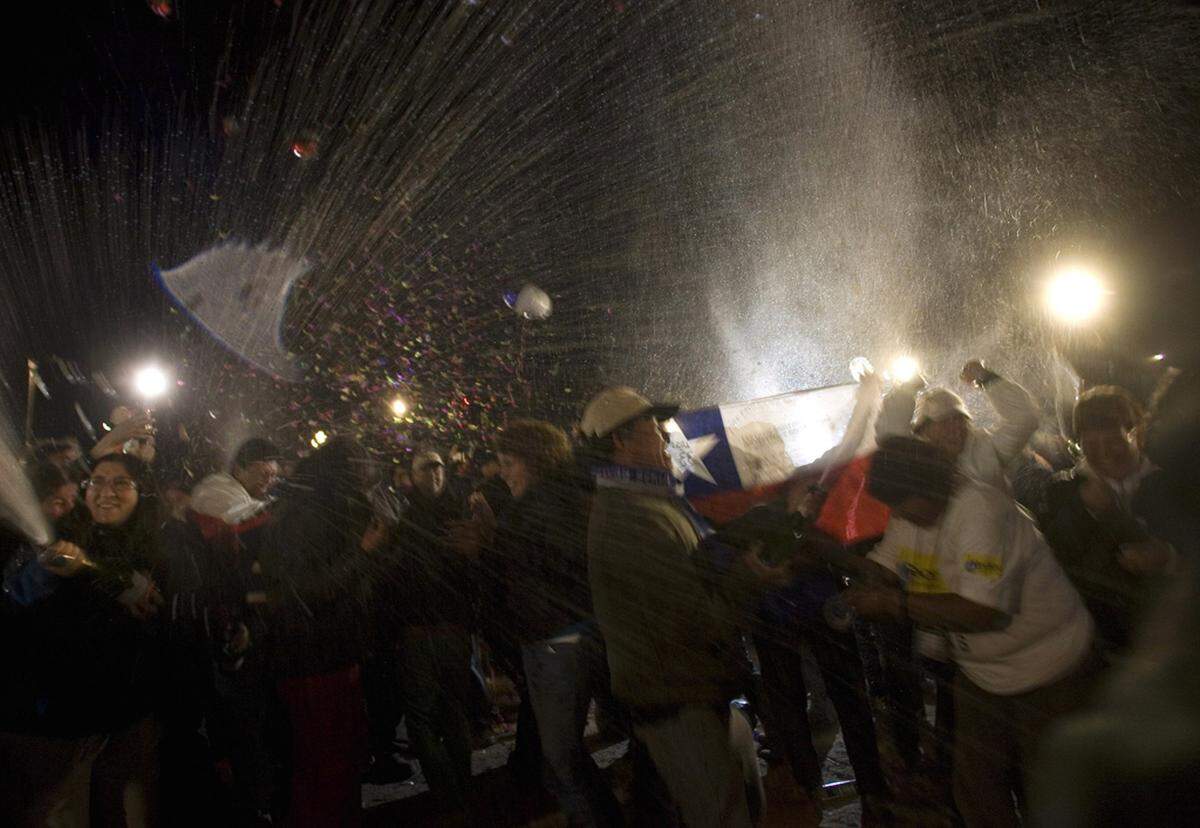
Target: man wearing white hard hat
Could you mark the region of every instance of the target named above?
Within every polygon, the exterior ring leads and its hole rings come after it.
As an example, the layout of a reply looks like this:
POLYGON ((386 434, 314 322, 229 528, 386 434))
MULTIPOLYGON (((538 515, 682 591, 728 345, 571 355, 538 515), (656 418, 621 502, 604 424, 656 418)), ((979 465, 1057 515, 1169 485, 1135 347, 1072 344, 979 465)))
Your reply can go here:
POLYGON ((589 522, 588 550, 589 576, 596 617, 606 643, 614 696, 630 708, 635 736, 644 744, 688 826, 748 826, 763 797, 752 735, 742 715, 730 712, 729 703, 739 692, 737 619, 744 616, 748 593, 740 559, 715 560, 700 543, 712 531, 677 492, 661 423, 676 413, 678 406, 653 403, 630 388, 608 388, 587 405, 579 428, 595 462, 596 489, 589 522))
POLYGON ((961 381, 981 388, 996 412, 999 423, 992 431, 977 427, 962 398, 947 388, 924 388, 920 379, 897 386, 884 399, 877 425, 877 439, 894 434, 915 434, 936 446, 957 463, 959 471, 971 478, 1009 491, 1004 471, 1023 451, 1040 423, 1037 404, 1024 388, 986 368, 978 359, 965 363, 960 376, 961 381))

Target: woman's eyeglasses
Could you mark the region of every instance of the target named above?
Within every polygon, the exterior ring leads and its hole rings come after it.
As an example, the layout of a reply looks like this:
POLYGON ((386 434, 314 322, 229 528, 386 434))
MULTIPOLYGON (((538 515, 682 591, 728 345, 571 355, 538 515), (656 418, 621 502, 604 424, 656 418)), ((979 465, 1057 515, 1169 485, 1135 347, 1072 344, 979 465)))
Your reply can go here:
POLYGON ((85 489, 93 489, 100 492, 107 488, 111 488, 115 493, 122 494, 132 492, 137 490, 137 483, 133 480, 129 478, 115 478, 93 477, 83 482, 85 489))

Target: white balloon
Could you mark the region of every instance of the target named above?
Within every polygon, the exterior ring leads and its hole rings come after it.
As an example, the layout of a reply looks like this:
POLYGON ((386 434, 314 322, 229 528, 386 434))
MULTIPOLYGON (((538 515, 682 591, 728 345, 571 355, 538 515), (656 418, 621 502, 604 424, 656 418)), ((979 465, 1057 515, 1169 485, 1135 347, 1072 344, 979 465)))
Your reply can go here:
POLYGON ((312 268, 307 262, 282 250, 270 249, 264 244, 253 247, 243 242, 230 242, 212 246, 179 266, 168 270, 156 271, 164 287, 181 307, 223 344, 254 365, 284 379, 299 380, 302 372, 283 346, 280 335, 288 295, 293 283, 312 268))
POLYGON ((525 319, 542 320, 550 316, 552 309, 552 301, 546 292, 532 284, 527 284, 521 289, 512 308, 525 319))

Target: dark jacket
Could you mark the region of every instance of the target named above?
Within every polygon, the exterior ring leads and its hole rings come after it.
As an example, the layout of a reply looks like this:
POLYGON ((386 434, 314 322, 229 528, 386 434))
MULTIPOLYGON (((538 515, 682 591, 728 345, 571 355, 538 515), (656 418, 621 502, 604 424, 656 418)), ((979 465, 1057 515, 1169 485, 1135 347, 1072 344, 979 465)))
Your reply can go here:
POLYGON ((777 500, 753 508, 721 528, 714 539, 737 550, 750 550, 756 542, 761 544, 760 557, 767 565, 776 566, 790 562, 795 573, 791 582, 784 586, 764 590, 753 627, 756 634, 788 641, 794 640, 800 626, 825 625, 822 612, 826 602, 838 593, 838 577, 826 562, 833 552, 841 552, 845 549, 834 539, 797 521, 797 516, 787 513, 785 500, 777 500), (824 555, 818 554, 818 545, 828 550, 824 555))
POLYGON ((1161 589, 1162 577, 1131 573, 1118 564, 1119 545, 1146 537, 1146 526, 1138 517, 1151 509, 1162 475, 1154 471, 1142 481, 1132 503, 1132 513, 1116 520, 1099 520, 1087 509, 1079 494, 1082 477, 1077 468, 1055 474, 1046 490, 1045 511, 1038 516, 1039 526, 1060 564, 1084 600, 1096 623, 1098 638, 1106 645, 1119 649, 1128 647, 1135 629, 1161 589))
POLYGON ((361 549, 361 538, 371 519, 371 507, 364 493, 339 487, 291 494, 280 503, 264 532, 261 560, 264 575, 270 587, 271 601, 268 615, 273 666, 280 678, 325 674, 361 662, 365 654, 367 610, 369 605, 368 576, 377 559, 361 549))
POLYGON ((661 491, 614 484, 597 487, 589 519, 588 566, 596 617, 606 644, 614 697, 643 712, 672 709, 689 704, 725 704, 738 693, 743 680, 739 625, 746 619, 752 594, 729 567, 714 566, 706 557, 696 519, 684 502, 664 487, 661 491))
POLYGON ((592 616, 592 606, 586 562, 588 505, 587 482, 565 472, 560 472, 534 484, 499 515, 496 540, 485 570, 499 579, 502 595, 495 620, 519 645, 547 639, 566 627, 592 616))
POLYGON ((270 665, 269 626, 264 606, 247 604, 247 593, 267 591, 265 581, 254 565, 258 559, 254 541, 261 536, 270 517, 266 511, 239 525, 228 525, 222 520, 188 510, 185 521, 170 520, 163 526, 165 573, 161 586, 164 598, 163 619, 171 650, 172 682, 179 709, 196 711, 209 704, 215 692, 213 682, 214 668, 228 674, 236 672, 258 675, 270 665), (228 647, 244 625, 250 636, 250 650, 234 654, 228 647))
POLYGON ((450 547, 446 540, 451 523, 464 519, 467 511, 465 501, 447 487, 437 498, 430 498, 416 488, 410 493, 408 506, 400 520, 393 549, 395 578, 386 587, 381 599, 395 626, 451 625, 469 627, 473 624, 477 589, 477 563, 450 547))
MULTIPOLYGON (((150 575, 152 563, 130 549, 127 536, 118 531, 94 530, 87 537, 86 550, 98 569, 84 571, 72 578, 56 578, 52 588, 36 602, 22 607, 7 605, 4 622, 15 650, 5 654, 19 669, 19 678, 8 682, 0 729, 45 735, 70 736, 116 732, 154 711, 164 692, 164 652, 161 619, 138 621, 117 600, 135 570, 150 575)), ((31 548, 25 566, 38 567, 31 548)))

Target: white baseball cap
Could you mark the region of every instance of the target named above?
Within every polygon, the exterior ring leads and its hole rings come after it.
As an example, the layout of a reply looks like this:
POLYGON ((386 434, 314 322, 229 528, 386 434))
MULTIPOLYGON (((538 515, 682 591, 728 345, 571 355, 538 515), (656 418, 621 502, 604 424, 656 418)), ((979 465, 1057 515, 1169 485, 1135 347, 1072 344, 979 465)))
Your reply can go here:
POLYGON ((959 414, 971 420, 971 416, 962 398, 950 390, 943 388, 931 388, 918 395, 912 427, 915 432, 927 423, 940 421, 954 414, 959 414))
POLYGON ((586 406, 580 424, 580 429, 585 438, 604 437, 620 427, 638 418, 649 416, 657 420, 664 420, 672 417, 680 410, 678 405, 653 403, 629 387, 610 387, 597 394, 586 406))

